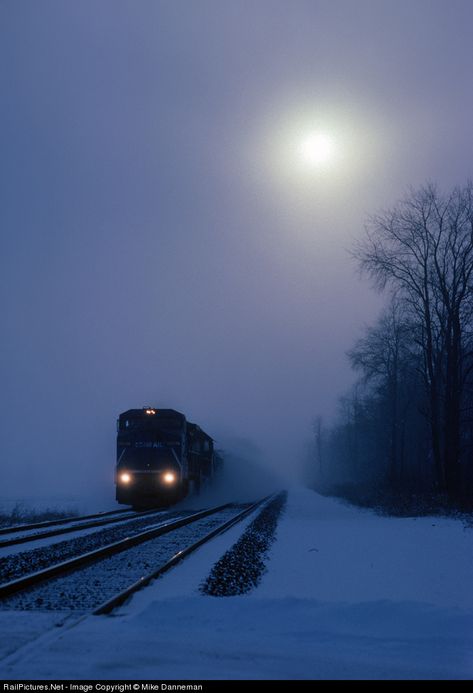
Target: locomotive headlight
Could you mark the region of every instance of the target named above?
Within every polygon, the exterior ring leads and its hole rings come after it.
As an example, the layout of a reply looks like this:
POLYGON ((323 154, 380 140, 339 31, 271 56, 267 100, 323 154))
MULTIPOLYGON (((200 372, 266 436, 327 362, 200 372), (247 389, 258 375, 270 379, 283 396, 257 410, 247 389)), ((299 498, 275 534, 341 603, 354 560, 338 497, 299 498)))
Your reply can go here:
POLYGON ((122 483, 127 484, 131 481, 131 476, 130 474, 125 472, 125 473, 120 474, 119 479, 122 483))
POLYGON ((174 483, 176 479, 176 475, 172 472, 166 472, 162 477, 164 482, 168 484, 170 484, 174 483))

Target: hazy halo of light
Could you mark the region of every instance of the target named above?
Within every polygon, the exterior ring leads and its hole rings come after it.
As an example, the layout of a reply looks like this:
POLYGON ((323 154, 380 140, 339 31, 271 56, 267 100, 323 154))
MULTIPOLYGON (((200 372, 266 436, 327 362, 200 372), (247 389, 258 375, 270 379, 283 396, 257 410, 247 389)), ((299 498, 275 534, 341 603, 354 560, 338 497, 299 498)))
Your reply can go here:
POLYGON ((302 214, 312 213, 314 203, 319 209, 322 199, 331 205, 337 198, 343 188, 346 200, 352 194, 355 202, 359 199, 360 188, 372 179, 382 162, 392 161, 395 153, 390 143, 398 139, 398 134, 385 118, 381 123, 377 110, 359 106, 359 99, 346 100, 335 95, 332 100, 328 97, 315 106, 303 95, 291 94, 287 97, 275 99, 274 103, 263 111, 251 140, 248 150, 254 172, 258 175, 257 184, 265 187, 274 204, 274 191, 277 190, 278 205, 293 210, 299 209, 302 214))
POLYGON ((297 152, 302 162, 311 167, 319 167, 324 166, 333 161, 336 148, 334 140, 332 136, 326 132, 320 131, 312 131, 301 139, 297 147, 297 152))

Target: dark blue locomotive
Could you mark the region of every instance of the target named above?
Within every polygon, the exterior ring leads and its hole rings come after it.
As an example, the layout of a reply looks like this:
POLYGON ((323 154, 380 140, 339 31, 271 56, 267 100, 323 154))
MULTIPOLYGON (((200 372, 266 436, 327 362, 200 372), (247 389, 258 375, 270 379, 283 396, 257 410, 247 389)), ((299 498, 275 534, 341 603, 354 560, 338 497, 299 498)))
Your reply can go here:
POLYGON ((145 407, 141 409, 131 409, 119 415, 117 427, 116 499, 120 503, 140 507, 167 504, 177 501, 193 491, 198 491, 204 482, 212 477, 221 463, 221 457, 214 451, 214 440, 198 426, 189 422, 183 414, 172 409, 164 409, 145 407))

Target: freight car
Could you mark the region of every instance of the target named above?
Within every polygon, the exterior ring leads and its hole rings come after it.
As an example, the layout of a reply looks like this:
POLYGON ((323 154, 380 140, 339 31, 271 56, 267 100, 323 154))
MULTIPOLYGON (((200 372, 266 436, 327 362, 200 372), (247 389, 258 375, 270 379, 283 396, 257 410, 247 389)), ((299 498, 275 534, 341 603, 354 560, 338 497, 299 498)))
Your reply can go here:
POLYGON ((221 465, 222 459, 214 449, 214 440, 197 425, 187 421, 185 415, 172 409, 163 409, 151 407, 144 407, 140 409, 129 409, 118 416, 117 426, 116 498, 119 503, 140 507, 168 504, 176 502, 191 492, 198 492, 203 484, 214 476, 215 472, 221 465))

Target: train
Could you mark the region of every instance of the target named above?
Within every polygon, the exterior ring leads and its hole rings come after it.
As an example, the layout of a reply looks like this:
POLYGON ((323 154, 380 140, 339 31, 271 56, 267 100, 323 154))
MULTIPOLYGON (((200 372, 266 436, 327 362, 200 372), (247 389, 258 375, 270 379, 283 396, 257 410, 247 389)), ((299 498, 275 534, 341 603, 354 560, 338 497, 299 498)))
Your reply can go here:
POLYGON ((118 503, 138 508, 168 505, 177 502, 191 493, 198 493, 204 484, 208 483, 223 466, 223 458, 215 449, 213 438, 205 432, 197 425, 187 420, 184 414, 173 409, 165 409, 148 406, 139 409, 130 409, 120 414, 117 420, 117 447, 115 483, 116 487, 116 499, 118 503))

